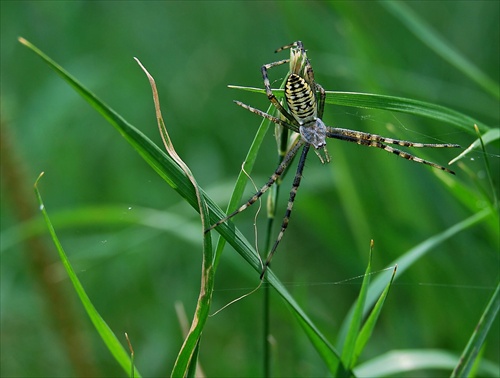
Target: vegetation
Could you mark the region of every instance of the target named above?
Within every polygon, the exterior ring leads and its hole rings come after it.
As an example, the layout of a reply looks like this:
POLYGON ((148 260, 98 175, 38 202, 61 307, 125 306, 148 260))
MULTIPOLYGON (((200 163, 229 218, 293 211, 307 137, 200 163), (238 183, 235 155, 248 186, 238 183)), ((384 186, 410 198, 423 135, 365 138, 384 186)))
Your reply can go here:
MULTIPOLYGON (((227 88, 228 84, 261 88, 260 65, 275 60, 273 49, 301 38, 308 50, 318 81, 329 91, 324 123, 413 141, 459 143, 464 149, 476 140, 476 146, 454 165, 456 177, 396 158, 382 151, 329 140, 332 162, 324 166, 310 157, 288 231, 273 260, 269 313, 272 339, 268 374, 275 376, 322 376, 329 375, 386 376, 498 375, 500 346, 498 312, 499 247, 498 192, 499 165, 498 4, 493 2, 375 3, 269 3, 265 12, 261 3, 2 3, 2 365, 1 376, 91 376, 193 374, 195 358, 208 376, 263 376, 262 288, 211 317, 207 316, 259 285, 259 264, 254 252, 253 208, 233 219, 237 228, 221 225, 218 230, 231 246, 224 248, 215 231, 204 236, 203 229, 223 215, 219 207, 229 200, 235 178, 246 153, 255 160, 251 178, 258 186, 270 175, 278 158, 271 129, 263 122, 253 143, 261 119, 231 104, 235 98, 264 110, 268 107, 266 96, 227 88), (156 79, 166 128, 162 138, 169 150, 165 154, 145 76, 131 56, 136 55, 156 79), (16 42, 20 34, 64 66, 45 60, 66 82, 62 81, 16 42), (54 248, 30 188, 42 170, 46 175, 36 184, 60 254, 54 248), (185 344, 180 327, 195 316, 196 322, 185 344), (135 371, 131 373, 125 331, 133 344, 135 371), (398 268, 389 294, 388 287, 396 263, 398 268), (49 26, 42 34, 36 27, 42 23, 49 26), (484 345, 478 357, 470 350, 484 345), (129 142, 124 144, 110 124, 129 142), (99 112, 92 111, 75 91, 99 112), (208 211, 200 221, 205 200, 208 211)), ((417 154, 443 165, 457 155, 452 150, 419 150, 417 154)), ((264 210, 257 219, 258 243, 268 238, 264 210)), ((276 203, 278 220, 284 210, 290 174, 276 203)), ((243 196, 234 193, 234 207, 254 191, 250 186, 243 196)), ((277 87, 287 72, 272 73, 277 87)))

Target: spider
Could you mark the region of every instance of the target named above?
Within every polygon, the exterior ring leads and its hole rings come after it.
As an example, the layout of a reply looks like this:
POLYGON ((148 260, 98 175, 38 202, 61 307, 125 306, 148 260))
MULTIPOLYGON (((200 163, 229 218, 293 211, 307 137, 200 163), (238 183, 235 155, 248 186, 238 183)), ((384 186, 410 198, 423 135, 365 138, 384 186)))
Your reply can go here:
POLYGON ((298 188, 300 184, 307 155, 312 145, 322 163, 331 161, 326 148, 326 138, 332 138, 356 143, 360 145, 379 148, 405 159, 428 165, 452 174, 456 174, 447 168, 387 145, 391 144, 408 147, 452 148, 461 146, 454 144, 436 144, 418 143, 388 138, 373 134, 347 129, 330 127, 326 126, 322 120, 324 110, 326 93, 322 86, 315 82, 313 70, 301 40, 279 48, 275 52, 290 49, 290 58, 263 65, 261 69, 266 93, 269 100, 282 116, 278 118, 235 100, 236 104, 252 112, 294 132, 297 136, 273 174, 265 185, 244 204, 234 211, 208 228, 205 232, 208 232, 246 209, 256 202, 283 174, 301 148, 302 150, 290 193, 288 203, 279 234, 270 251, 261 272, 260 279, 262 280, 274 254, 287 228, 298 188), (268 70, 272 68, 290 62, 290 72, 285 83, 284 93, 287 110, 278 100, 273 93, 268 76, 268 70), (324 159, 320 153, 324 153, 324 159))

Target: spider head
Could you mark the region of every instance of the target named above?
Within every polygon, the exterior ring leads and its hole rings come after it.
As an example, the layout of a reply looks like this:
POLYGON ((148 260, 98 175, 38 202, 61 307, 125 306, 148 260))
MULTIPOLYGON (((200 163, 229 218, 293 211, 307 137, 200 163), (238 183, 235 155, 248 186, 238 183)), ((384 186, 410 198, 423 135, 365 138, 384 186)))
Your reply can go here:
POLYGON ((325 147, 326 143, 326 126, 320 118, 314 118, 314 119, 300 126, 299 130, 301 135, 306 142, 310 144, 316 149, 320 149, 325 147))

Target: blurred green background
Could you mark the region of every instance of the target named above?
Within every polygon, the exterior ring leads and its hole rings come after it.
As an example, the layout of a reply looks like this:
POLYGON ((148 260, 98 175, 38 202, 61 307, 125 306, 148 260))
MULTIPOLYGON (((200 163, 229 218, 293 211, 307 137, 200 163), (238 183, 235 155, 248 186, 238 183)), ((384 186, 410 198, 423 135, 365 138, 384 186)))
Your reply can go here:
MULTIPOLYGON (((123 376, 123 372, 105 348, 79 304, 38 214, 32 186, 40 171, 46 171, 40 188, 65 250, 94 304, 119 338, 127 331, 134 345, 137 365, 145 376, 168 375, 183 340, 174 305, 182 303, 190 321, 199 291, 201 258, 201 227, 196 213, 142 161, 117 132, 31 52, 16 41, 20 35, 36 45, 160 146, 149 82, 132 57, 138 57, 156 79, 167 125, 177 152, 190 167, 199 184, 224 208, 260 118, 232 104, 234 98, 264 110, 269 105, 266 96, 227 89, 228 84, 262 87, 260 65, 288 57, 272 53, 278 47, 301 39, 305 44, 319 83, 327 90, 363 92, 401 96, 443 105, 467 114, 492 127, 499 127, 499 101, 429 48, 380 2, 87 2, 1 1, 2 240, 1 261, 1 376, 123 376)), ((324 334, 334 343, 341 323, 358 292, 361 280, 367 261, 370 238, 375 240, 374 269, 382 269, 417 244, 472 215, 474 210, 463 205, 431 168, 399 159, 382 151, 330 140, 331 164, 324 166, 311 153, 288 230, 273 261, 273 268, 324 334)), ((461 353, 499 277, 498 224, 490 218, 443 243, 401 276, 392 289, 378 325, 362 361, 399 349, 443 349, 461 353)), ((405 3, 449 44, 498 84, 499 78, 499 1, 438 1, 405 3)), ((207 376, 256 376, 261 374, 261 296, 260 291, 209 319, 201 343, 200 362, 207 376)), ((418 142, 470 144, 476 136, 447 124, 408 115, 327 105, 324 123, 418 142)), ((272 330, 275 342, 274 376, 325 376, 327 369, 279 297, 272 299, 272 330)), ((256 287, 259 276, 228 246, 219 265, 213 310, 256 287)), ((469 189, 478 212, 491 195, 484 172, 484 159, 488 156, 498 186, 499 143, 470 155, 452 179, 469 189)), ((269 133, 251 177, 259 187, 275 170, 276 152, 274 137, 269 133)), ((498 363, 500 332, 498 319, 487 341, 484 357, 498 363)), ((417 155, 444 165, 458 152, 450 150, 418 150, 417 155)), ((253 240, 253 208, 234 219, 249 240, 253 240)), ((278 216, 284 212, 291 177, 285 178, 278 216)), ((276 87, 286 74, 286 67, 270 71, 276 87)), ((260 240, 264 241, 264 211, 258 220, 260 240)))

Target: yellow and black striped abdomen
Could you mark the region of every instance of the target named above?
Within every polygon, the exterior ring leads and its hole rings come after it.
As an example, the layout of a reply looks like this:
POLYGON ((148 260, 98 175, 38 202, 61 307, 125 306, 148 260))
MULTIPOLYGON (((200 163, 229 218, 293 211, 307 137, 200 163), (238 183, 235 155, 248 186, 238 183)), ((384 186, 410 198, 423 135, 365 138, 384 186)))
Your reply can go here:
POLYGON ((309 84, 301 77, 295 74, 291 74, 288 79, 285 86, 285 98, 290 111, 297 120, 301 124, 311 120, 311 119, 316 117, 317 113, 316 100, 315 95, 309 84))

